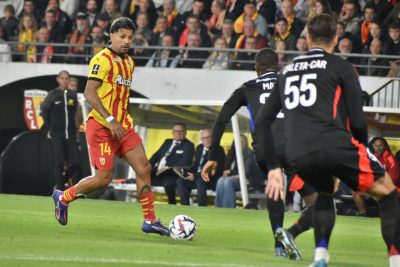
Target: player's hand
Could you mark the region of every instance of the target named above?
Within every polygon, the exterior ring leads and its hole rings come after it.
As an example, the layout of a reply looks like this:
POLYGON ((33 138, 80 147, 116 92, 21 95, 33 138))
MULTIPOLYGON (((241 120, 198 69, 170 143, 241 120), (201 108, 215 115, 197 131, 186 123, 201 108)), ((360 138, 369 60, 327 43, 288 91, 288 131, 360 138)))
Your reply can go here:
POLYGON ((281 168, 277 168, 269 171, 268 176, 268 182, 266 187, 265 192, 268 197, 273 199, 276 201, 279 199, 285 200, 284 199, 283 176, 283 173, 281 168))
POLYGON ((194 181, 194 174, 190 172, 188 172, 188 176, 185 178, 190 181, 194 181))
POLYGON ((118 121, 114 119, 109 123, 108 124, 113 137, 119 140, 121 140, 125 133, 124 129, 118 121))
POLYGON ((202 177, 205 182, 209 182, 210 180, 210 174, 213 175, 215 175, 215 171, 217 166, 217 162, 215 161, 207 161, 202 170, 201 175, 202 177))

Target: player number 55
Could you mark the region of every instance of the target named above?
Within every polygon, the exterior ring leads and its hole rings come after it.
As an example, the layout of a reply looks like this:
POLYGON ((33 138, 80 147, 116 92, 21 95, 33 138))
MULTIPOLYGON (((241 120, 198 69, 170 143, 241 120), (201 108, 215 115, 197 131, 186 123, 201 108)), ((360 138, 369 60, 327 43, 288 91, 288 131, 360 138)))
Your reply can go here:
POLYGON ((317 95, 317 90, 315 84, 308 80, 317 80, 317 76, 316 72, 311 74, 305 74, 300 77, 299 75, 292 76, 286 77, 285 89, 284 93, 286 97, 285 100, 285 105, 288 110, 293 109, 300 105, 304 107, 310 107, 315 103, 317 95), (297 86, 299 79, 300 81, 300 87, 297 86))

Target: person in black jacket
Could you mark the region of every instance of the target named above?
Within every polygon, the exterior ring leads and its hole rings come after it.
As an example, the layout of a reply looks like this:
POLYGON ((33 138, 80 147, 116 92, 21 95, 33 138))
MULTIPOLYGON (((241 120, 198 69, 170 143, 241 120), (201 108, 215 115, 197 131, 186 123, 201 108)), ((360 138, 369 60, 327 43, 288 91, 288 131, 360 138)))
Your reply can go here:
POLYGON ((51 143, 54 163, 54 175, 57 190, 64 190, 67 179, 71 178, 79 168, 79 149, 77 137, 76 115, 78 104, 76 91, 75 92, 67 88, 70 80, 70 75, 67 71, 63 70, 58 73, 57 82, 60 85, 55 89, 50 91, 41 106, 41 114, 44 120, 44 124, 48 131, 48 137, 51 143), (69 171, 64 173, 64 169, 69 171), (65 163, 68 165, 65 168, 65 163))
POLYGON ((191 190, 197 188, 197 201, 199 206, 207 206, 207 189, 211 189, 215 191, 217 179, 221 176, 223 171, 225 160, 225 154, 223 148, 220 146, 217 147, 217 159, 218 165, 215 174, 211 177, 210 182, 206 183, 201 176, 201 171, 204 165, 207 161, 208 156, 208 152, 211 144, 211 129, 204 129, 200 131, 201 144, 196 147, 195 158, 193 164, 187 173, 186 178, 178 178, 177 183, 178 189, 180 196, 181 205, 189 205, 190 203, 189 199, 191 190))
POLYGON ((183 123, 175 123, 172 130, 173 139, 167 139, 157 151, 150 159, 150 161, 152 168, 151 183, 155 186, 163 186, 168 197, 168 204, 176 204, 176 182, 179 177, 177 173, 174 172, 173 167, 189 167, 191 166, 194 154, 194 144, 187 139, 186 138, 186 125, 183 123))

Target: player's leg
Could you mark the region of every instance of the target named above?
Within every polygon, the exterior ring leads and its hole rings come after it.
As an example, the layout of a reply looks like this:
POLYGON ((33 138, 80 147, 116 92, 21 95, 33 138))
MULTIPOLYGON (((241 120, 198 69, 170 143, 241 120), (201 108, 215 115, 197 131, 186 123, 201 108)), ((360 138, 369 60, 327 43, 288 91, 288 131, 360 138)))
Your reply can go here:
POLYGON ((53 198, 55 205, 55 211, 56 219, 63 225, 67 224, 68 204, 78 198, 79 194, 84 194, 106 186, 110 183, 112 175, 112 171, 114 164, 114 157, 118 141, 113 140, 109 130, 92 119, 89 119, 87 123, 86 132, 87 139, 89 146, 91 162, 96 169, 94 175, 84 178, 80 182, 64 191, 55 190, 53 193, 53 198))
POLYGON ((128 151, 123 155, 124 158, 127 162, 134 170, 136 174, 136 182, 139 200, 141 204, 144 218, 144 222, 142 226, 142 231, 146 233, 155 233, 166 236, 169 236, 169 230, 158 221, 155 214, 154 207, 154 195, 151 189, 151 181, 150 177, 151 167, 146 155, 142 144, 140 143, 138 146, 136 143, 135 147, 128 151))
POLYGON ((353 149, 336 153, 338 158, 334 161, 339 162, 338 166, 334 166, 334 170, 341 171, 337 176, 341 178, 352 190, 357 191, 368 192, 377 199, 380 207, 381 229, 383 237, 388 249, 390 266, 400 267, 400 209, 396 189, 391 179, 381 166, 377 159, 366 150, 365 146, 359 144, 355 144, 353 149))
POLYGON ((394 186, 390 177, 386 172, 385 176, 377 180, 368 192, 377 199, 380 207, 381 229, 382 234, 388 250, 390 267, 400 267, 400 209, 396 187, 394 186))
POLYGON ((197 190, 197 198, 198 206, 207 206, 207 184, 209 183, 214 184, 210 186, 213 188, 215 188, 215 180, 213 179, 210 180, 210 182, 206 183, 202 178, 199 173, 195 173, 194 175, 195 179, 195 183, 197 190))
POLYGON ((364 194, 367 194, 363 192, 354 192, 354 191, 352 192, 353 200, 360 216, 365 216, 367 215, 367 211, 365 201, 364 194))
POLYGON ((180 197, 180 201, 181 205, 190 205, 190 193, 194 184, 194 182, 192 181, 182 179, 178 179, 177 182, 177 186, 180 197))

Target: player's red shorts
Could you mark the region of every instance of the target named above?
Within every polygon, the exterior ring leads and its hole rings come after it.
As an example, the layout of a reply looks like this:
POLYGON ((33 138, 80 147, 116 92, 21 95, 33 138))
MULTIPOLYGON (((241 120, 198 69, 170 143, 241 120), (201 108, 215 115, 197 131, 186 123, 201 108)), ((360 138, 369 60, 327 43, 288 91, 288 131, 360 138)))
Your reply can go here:
POLYGON ((121 157, 127 152, 141 144, 142 140, 138 134, 132 129, 128 130, 125 134, 121 140, 115 139, 113 138, 110 130, 99 123, 93 118, 89 118, 86 124, 86 136, 89 147, 90 156, 92 165, 97 169, 102 170, 109 170, 113 169, 114 163, 114 155, 121 157))
POLYGON ((297 175, 295 175, 292 180, 290 184, 289 191, 293 192, 296 191, 300 190, 302 189, 304 185, 304 181, 297 175))

